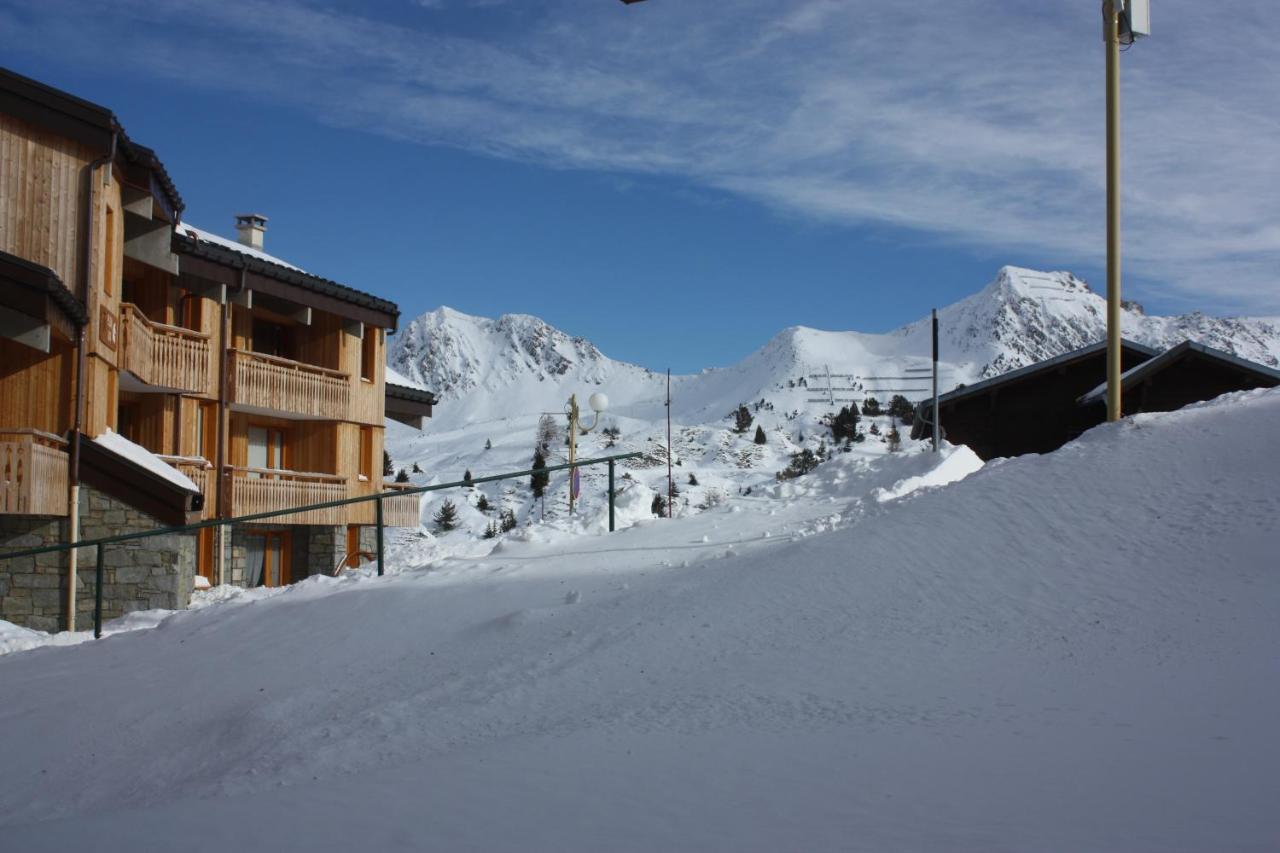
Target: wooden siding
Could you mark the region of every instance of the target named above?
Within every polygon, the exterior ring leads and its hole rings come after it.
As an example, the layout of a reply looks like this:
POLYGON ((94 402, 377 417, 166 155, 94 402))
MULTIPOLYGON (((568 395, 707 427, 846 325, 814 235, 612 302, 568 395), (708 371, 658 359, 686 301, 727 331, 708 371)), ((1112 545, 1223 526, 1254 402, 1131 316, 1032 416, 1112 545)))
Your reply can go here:
POLYGON ((68 504, 68 459, 65 449, 66 442, 57 436, 34 430, 2 430, 0 434, 0 514, 41 515, 66 516, 68 504))
POLYGON ((84 172, 89 162, 104 152, 92 152, 78 143, 62 138, 8 115, 0 114, 0 249, 52 269, 67 287, 76 292, 80 279, 82 248, 79 240, 84 214, 84 172))
POLYGON ((0 338, 0 428, 30 428, 63 436, 71 427, 74 389, 74 371, 75 349, 68 343, 53 338, 50 353, 46 354, 7 339, 0 338))

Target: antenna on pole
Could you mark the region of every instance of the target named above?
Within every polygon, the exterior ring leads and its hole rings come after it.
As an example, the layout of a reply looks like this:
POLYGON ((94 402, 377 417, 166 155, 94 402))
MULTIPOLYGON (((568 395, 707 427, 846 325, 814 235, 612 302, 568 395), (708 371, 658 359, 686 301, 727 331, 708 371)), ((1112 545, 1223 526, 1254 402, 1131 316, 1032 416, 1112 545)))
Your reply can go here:
POLYGON ((667 506, 669 519, 673 518, 673 507, 674 489, 672 469, 672 459, 673 453, 671 433, 671 371, 668 367, 667 376, 667 397, 666 401, 667 417, 667 446, 668 468, 668 499, 667 506))

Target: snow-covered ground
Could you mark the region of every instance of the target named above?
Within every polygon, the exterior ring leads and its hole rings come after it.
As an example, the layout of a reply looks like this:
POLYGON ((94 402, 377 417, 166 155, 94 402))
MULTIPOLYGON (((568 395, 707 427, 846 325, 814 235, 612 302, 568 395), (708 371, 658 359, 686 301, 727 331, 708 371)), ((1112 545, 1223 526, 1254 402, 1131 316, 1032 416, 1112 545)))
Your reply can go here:
POLYGON ((990 464, 979 470, 957 450, 937 467, 928 453, 849 452, 795 482, 772 483, 764 467, 752 493, 669 522, 631 513, 631 527, 611 535, 594 529, 596 515, 531 527, 495 543, 464 535, 398 538, 393 575, 314 579, 275 593, 213 591, 202 607, 166 616, 154 628, 0 657, 0 837, 6 850, 1117 850, 1274 850, 1280 838, 1280 735, 1280 574, 1276 570, 1280 509, 1280 390, 1102 426, 1055 453, 990 464))

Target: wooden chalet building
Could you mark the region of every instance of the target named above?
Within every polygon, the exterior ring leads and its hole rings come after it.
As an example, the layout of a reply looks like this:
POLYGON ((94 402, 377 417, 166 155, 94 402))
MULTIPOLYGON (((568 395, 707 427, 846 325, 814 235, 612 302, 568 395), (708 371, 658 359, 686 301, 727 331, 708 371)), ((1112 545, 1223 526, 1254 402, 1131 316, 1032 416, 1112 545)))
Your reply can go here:
MULTIPOLYGON (((1103 342, 948 392, 938 398, 942 429, 948 441, 969 446, 982 460, 1053 451, 1106 420, 1105 398, 1106 346, 1103 342)), ((1193 342, 1185 342, 1163 352, 1127 340, 1122 342, 1122 368, 1123 406, 1125 415, 1156 411, 1170 411, 1229 392, 1280 385, 1280 372, 1193 342)), ((932 400, 919 403, 911 434, 914 439, 928 439, 932 428, 932 400)))
MULTIPOLYGON (((9 550, 378 493, 383 490, 382 467, 386 335, 395 332, 399 309, 391 302, 300 270, 262 252, 265 216, 238 216, 239 241, 227 240, 181 223, 183 202, 156 153, 130 139, 110 110, 0 69, 0 555, 9 550)), ((144 607, 185 607, 198 576, 213 584, 276 585, 334 569, 350 555, 369 549, 375 507, 372 502, 228 528, 139 540, 111 549, 104 592, 108 617, 144 607)), ((0 561, 0 619, 52 631, 71 624, 93 606, 93 578, 64 553, 0 561)), ((418 498, 398 495, 383 502, 389 525, 418 526, 418 498)))

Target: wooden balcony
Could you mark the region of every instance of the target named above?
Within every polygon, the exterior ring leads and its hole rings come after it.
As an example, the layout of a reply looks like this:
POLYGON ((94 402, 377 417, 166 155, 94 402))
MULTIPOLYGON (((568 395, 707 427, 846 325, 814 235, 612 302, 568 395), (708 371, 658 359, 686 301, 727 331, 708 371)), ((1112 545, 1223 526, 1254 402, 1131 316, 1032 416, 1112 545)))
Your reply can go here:
POLYGON ((232 364, 230 372, 230 400, 233 405, 270 412, 277 415, 340 419, 347 415, 350 405, 350 377, 342 372, 268 355, 233 349, 231 353, 232 364))
POLYGON ((68 512, 68 456, 65 449, 66 443, 61 437, 35 430, 0 430, 0 514, 66 516, 68 512))
POLYGON ((211 370, 210 342, 207 335, 183 328, 157 323, 150 320, 134 305, 125 302, 121 306, 121 326, 123 339, 121 349, 122 367, 143 382, 160 389, 205 393, 210 392, 211 370))
MULTIPOLYGON (((231 480, 231 515, 238 516, 287 509, 299 506, 338 500, 348 497, 346 478, 338 475, 298 472, 284 470, 234 467, 229 469, 231 480)), ((339 525, 356 522, 351 520, 352 507, 335 507, 328 509, 286 515, 262 521, 266 524, 292 524, 339 525)))
MULTIPOLYGON (((420 526, 420 510, 421 494, 406 495, 398 494, 392 497, 385 498, 383 502, 384 525, 392 527, 407 527, 416 528, 420 526)), ((393 492, 412 487, 389 483, 384 485, 387 491, 393 492)))
POLYGON ((201 457, 187 457, 160 455, 158 458, 172 466, 193 481, 199 488, 201 493, 204 497, 204 503, 201 518, 208 519, 215 516, 215 498, 216 478, 214 474, 214 466, 208 461, 201 457))

